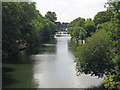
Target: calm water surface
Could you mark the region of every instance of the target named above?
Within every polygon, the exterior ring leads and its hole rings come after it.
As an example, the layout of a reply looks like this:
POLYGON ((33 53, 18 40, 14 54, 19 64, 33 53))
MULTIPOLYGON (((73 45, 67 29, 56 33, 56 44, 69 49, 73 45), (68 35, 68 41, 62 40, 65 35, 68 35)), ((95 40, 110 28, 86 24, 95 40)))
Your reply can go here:
POLYGON ((14 87, 29 88, 86 88, 93 87, 101 85, 103 79, 98 79, 97 77, 83 74, 79 76, 76 76, 75 65, 74 60, 74 56, 68 45, 68 42, 69 44, 71 38, 70 37, 68 34, 64 34, 62 35, 56 35, 54 40, 52 42, 46 43, 39 47, 33 50, 33 52, 31 49, 31 54, 29 55, 24 55, 26 54, 21 55, 20 60, 24 62, 24 64, 12 65, 11 64, 9 65, 7 64, 4 66, 9 67, 4 69, 5 72, 3 73, 4 87, 9 87, 16 88, 14 87), (27 61, 31 62, 29 63, 25 62, 27 61), (8 82, 10 81, 11 83, 8 82))

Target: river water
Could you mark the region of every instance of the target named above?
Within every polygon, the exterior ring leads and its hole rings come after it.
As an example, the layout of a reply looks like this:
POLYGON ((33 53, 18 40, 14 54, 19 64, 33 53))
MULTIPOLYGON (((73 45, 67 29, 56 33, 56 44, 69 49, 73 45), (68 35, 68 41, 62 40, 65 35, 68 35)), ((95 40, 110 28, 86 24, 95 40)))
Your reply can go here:
POLYGON ((70 39, 70 35, 66 34, 61 34, 63 35, 56 35, 54 40, 50 41, 52 42, 45 43, 41 46, 35 49, 28 54, 24 54, 24 52, 21 52, 21 55, 20 60, 24 62, 25 63, 17 64, 7 64, 3 65, 5 66, 3 70, 3 87, 14 88, 88 88, 97 86, 101 85, 103 78, 99 79, 98 78, 98 77, 87 75, 83 74, 79 76, 76 76, 75 65, 74 60, 74 56, 68 44, 69 44, 71 37, 70 39))

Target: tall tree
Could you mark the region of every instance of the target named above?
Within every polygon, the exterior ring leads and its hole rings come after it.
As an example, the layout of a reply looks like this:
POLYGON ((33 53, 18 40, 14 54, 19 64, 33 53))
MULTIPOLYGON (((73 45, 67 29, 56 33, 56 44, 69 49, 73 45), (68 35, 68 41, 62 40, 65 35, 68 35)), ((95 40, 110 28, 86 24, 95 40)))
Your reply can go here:
POLYGON ((9 59, 17 56, 19 52, 19 48, 20 50, 22 45, 22 48, 26 43, 27 47, 31 48, 40 43, 44 41, 46 41, 50 39, 50 37, 52 37, 55 32, 56 27, 54 22, 50 21, 49 19, 45 19, 39 12, 40 11, 36 10, 35 3, 33 2, 28 3, 28 2, 9 2, 3 2, 2 5, 2 25, 3 23, 2 30, 3 30, 2 37, 3 35, 2 40, 3 41, 2 44, 3 48, 2 49, 3 61, 10 62, 15 59, 9 59))
POLYGON ((46 15, 45 14, 45 18, 48 18, 50 21, 55 22, 57 20, 56 13, 54 12, 48 11, 46 15))
POLYGON ((96 29, 95 24, 91 19, 87 19, 85 22, 84 27, 87 33, 87 37, 89 37, 93 34, 91 33, 94 33, 96 29))
POLYGON ((118 0, 108 0, 109 1, 105 4, 105 8, 106 6, 107 10, 112 11, 115 13, 116 11, 117 13, 120 12, 120 1, 118 0))
POLYGON ((98 24, 102 24, 102 23, 110 21, 111 19, 114 15, 111 11, 101 11, 103 12, 98 12, 97 16, 96 14, 95 16, 93 22, 94 20, 96 27, 97 25, 98 24))

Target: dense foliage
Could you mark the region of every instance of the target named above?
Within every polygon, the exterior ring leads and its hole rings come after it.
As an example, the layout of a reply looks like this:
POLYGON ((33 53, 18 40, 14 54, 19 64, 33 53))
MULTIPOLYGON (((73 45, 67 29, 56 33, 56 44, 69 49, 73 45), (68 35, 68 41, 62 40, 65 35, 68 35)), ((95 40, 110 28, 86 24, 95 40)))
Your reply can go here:
POLYGON ((26 46, 30 48, 31 48, 38 44, 42 42, 44 42, 50 39, 50 38, 55 32, 56 27, 55 23, 50 21, 50 20, 45 18, 40 14, 38 10, 36 10, 35 3, 33 2, 30 3, 26 2, 16 2, 12 3, 8 2, 3 2, 2 5, 2 39, 2 46, 3 63, 4 61, 8 62, 12 62, 13 59, 12 58, 17 56, 19 52, 20 47, 24 47, 26 46))
POLYGON ((75 37, 76 40, 78 38, 79 39, 78 37, 79 37, 79 32, 80 32, 80 29, 79 29, 80 27, 82 28, 82 27, 84 27, 85 19, 80 17, 74 20, 68 24, 68 33, 71 34, 72 38, 74 38, 75 37), (77 33, 78 33, 78 36, 77 33), (75 35, 76 34, 76 35, 75 35), (76 35, 77 35, 77 36, 76 35))
POLYGON ((101 12, 100 12, 96 15, 95 16, 93 21, 95 22, 95 25, 105 23, 103 22, 107 22, 110 21, 113 16, 114 16, 112 12, 110 11, 103 11, 101 12))
POLYGON ((83 27, 74 27, 74 31, 72 32, 73 36, 77 42, 78 45, 78 41, 79 39, 84 40, 86 36, 87 33, 83 27))
POLYGON ((45 18, 48 18, 50 21, 55 22, 57 20, 56 13, 54 12, 48 11, 46 15, 45 14, 45 18))
POLYGON ((97 16, 96 14, 93 20, 89 19, 85 20, 81 20, 81 18, 78 18, 72 21, 69 25, 68 29, 68 33, 70 33, 73 39, 72 38, 72 42, 76 42, 76 38, 78 38, 77 41, 82 40, 81 38, 79 38, 81 31, 80 32, 80 27, 84 28, 87 34, 86 35, 84 31, 85 38, 83 39, 87 42, 84 44, 77 45, 76 49, 74 49, 75 51, 75 53, 74 53, 76 57, 75 59, 76 65, 77 75, 79 75, 82 73, 94 75, 99 77, 103 77, 105 74, 106 76, 103 82, 104 87, 108 89, 119 88, 120 88, 120 11, 120 1, 116 2, 110 1, 104 6, 107 6, 107 11, 98 12, 97 16))
POLYGON ((90 37, 92 34, 93 33, 94 33, 96 29, 95 24, 91 19, 84 20, 86 19, 80 17, 74 20, 70 23, 68 25, 68 33, 71 34, 72 38, 74 38, 77 42, 78 45, 78 41, 79 39, 83 42, 84 39, 85 41, 86 37, 90 37))
POLYGON ((109 56, 110 54, 110 41, 109 43, 110 38, 108 34, 104 31, 106 30, 100 30, 93 35, 92 36, 92 37, 88 39, 86 43, 82 46, 79 47, 77 51, 76 58, 78 59, 74 60, 77 62, 76 67, 77 65, 76 69, 77 67, 77 72, 88 74, 90 74, 101 77, 105 74, 103 73, 107 73, 109 70, 111 63, 109 56))
POLYGON ((106 27, 107 30, 111 30, 108 32, 111 34, 109 34, 111 38, 112 46, 112 50, 114 57, 113 56, 112 60, 114 64, 114 67, 110 73, 104 80, 104 86, 109 89, 116 88, 120 88, 120 13, 115 13, 114 17, 112 21, 110 23, 114 24, 113 25, 111 25, 111 29, 109 24, 109 27, 106 27))
POLYGON ((91 33, 94 33, 96 29, 95 24, 91 19, 87 19, 85 22, 84 27, 87 33, 87 37, 89 37, 93 34, 91 33))

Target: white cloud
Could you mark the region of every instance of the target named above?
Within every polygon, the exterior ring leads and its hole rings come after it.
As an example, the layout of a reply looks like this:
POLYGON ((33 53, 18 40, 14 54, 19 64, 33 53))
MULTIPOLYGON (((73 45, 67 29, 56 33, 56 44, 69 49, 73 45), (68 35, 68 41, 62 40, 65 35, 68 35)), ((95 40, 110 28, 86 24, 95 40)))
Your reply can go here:
POLYGON ((107 0, 33 0, 37 3, 36 5, 38 10, 40 10, 40 12, 43 16, 45 15, 47 11, 55 11, 57 15, 58 21, 65 22, 69 22, 76 18, 80 17, 88 19, 86 18, 94 18, 95 15, 99 12, 105 10, 104 5, 106 1, 107 3, 107 0))

